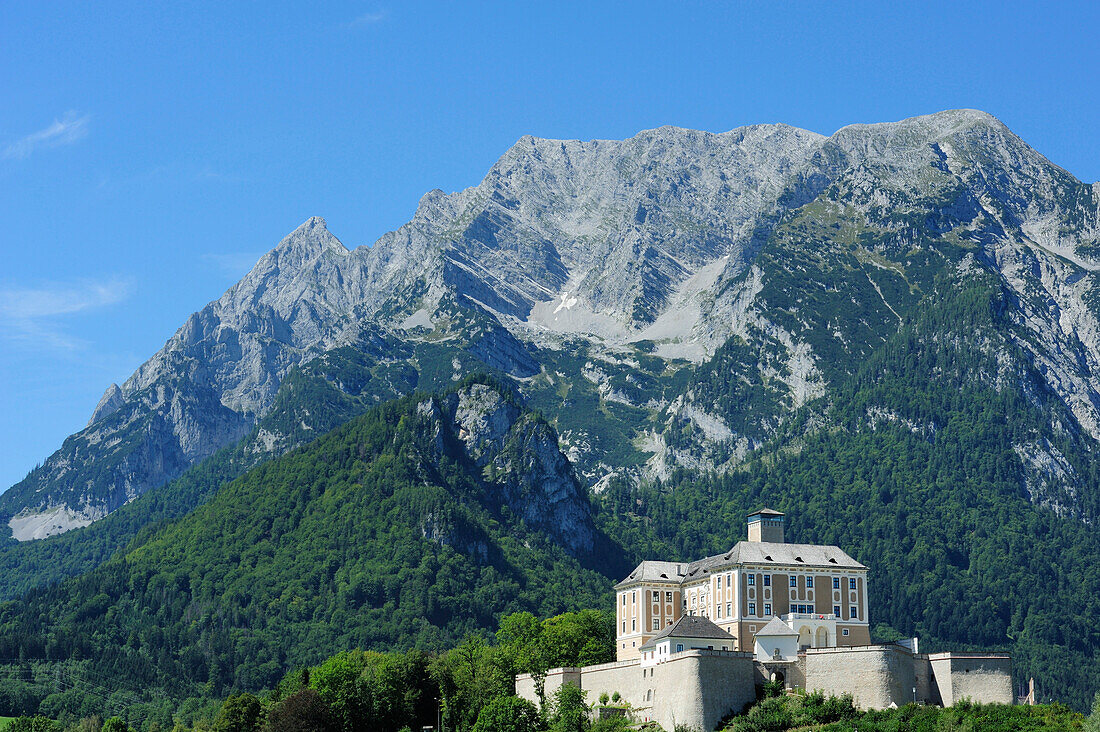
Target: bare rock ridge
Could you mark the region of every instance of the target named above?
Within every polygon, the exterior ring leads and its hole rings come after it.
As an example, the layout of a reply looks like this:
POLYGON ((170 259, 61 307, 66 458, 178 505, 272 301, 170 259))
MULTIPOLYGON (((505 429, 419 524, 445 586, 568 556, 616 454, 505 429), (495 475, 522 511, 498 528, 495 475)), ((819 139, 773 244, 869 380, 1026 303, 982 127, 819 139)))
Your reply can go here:
MULTIPOLYGON (((668 127, 645 131, 627 140, 570 141, 523 137, 496 162, 479 185, 456 193, 428 192, 406 225, 350 252, 317 217, 310 218, 265 255, 241 281, 196 313, 122 385, 108 388, 85 430, 74 435, 38 469, 0 497, 0 516, 18 539, 39 538, 98 519, 248 433, 271 407, 285 377, 296 367, 379 332, 421 350, 407 361, 422 379, 460 376, 474 361, 527 381, 536 378, 597 381, 601 398, 648 411, 657 423, 694 423, 696 446, 673 445, 667 433, 636 431, 621 438, 651 458, 646 468, 657 475, 671 466, 701 467, 745 456, 794 410, 824 395, 845 365, 839 354, 863 355, 894 332, 931 281, 921 273, 955 268, 933 241, 971 252, 967 261, 996 275, 1017 302, 1013 339, 1068 408, 1073 429, 1100 440, 1100 326, 1096 269, 1100 266, 1100 185, 1085 185, 1032 149, 991 115, 971 110, 954 110, 893 123, 848 126, 828 137, 785 125, 753 125, 718 134, 668 127), (634 349, 642 349, 676 368, 702 369, 717 354, 737 353, 741 378, 778 406, 762 416, 708 397, 698 385, 664 396, 630 397, 625 390, 642 382, 640 372, 618 386, 611 368, 635 369, 634 349), (567 373, 547 360, 580 350, 605 363, 567 373), (859 318, 810 306, 824 297, 860 311, 859 318), (427 348, 453 348, 453 370, 447 356, 428 362, 427 348)), ((557 426, 592 486, 618 468, 605 462, 584 434, 557 426)), ((1024 467, 1059 463, 1038 439, 1017 449, 1024 467)), ((533 480, 553 482, 568 472, 548 453, 529 467, 533 480)), ((517 483, 506 494, 531 490, 517 483)), ((554 514, 552 499, 538 509, 554 514)))

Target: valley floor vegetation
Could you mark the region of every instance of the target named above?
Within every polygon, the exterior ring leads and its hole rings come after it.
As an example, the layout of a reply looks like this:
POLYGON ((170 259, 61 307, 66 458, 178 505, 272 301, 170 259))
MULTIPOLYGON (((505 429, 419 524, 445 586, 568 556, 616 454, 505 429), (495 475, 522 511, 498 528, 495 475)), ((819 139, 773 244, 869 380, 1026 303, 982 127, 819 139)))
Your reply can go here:
MULTIPOLYGON (((460 732, 623 732, 634 729, 662 732, 654 723, 635 724, 630 717, 630 707, 614 695, 588 700, 587 693, 569 684, 544 697, 539 706, 515 695, 515 673, 532 673, 537 679, 552 667, 608 662, 614 658, 614 617, 609 614, 588 610, 540 620, 526 612, 504 616, 493 639, 472 633, 449 651, 433 654, 420 651, 393 653, 353 650, 336 654, 318 665, 289 672, 271 689, 261 693, 239 692, 220 700, 194 698, 180 705, 173 714, 158 713, 139 721, 140 707, 125 709, 121 716, 102 718, 103 709, 118 705, 122 699, 83 693, 75 686, 62 693, 55 689, 68 685, 63 674, 55 674, 53 680, 36 684, 23 678, 0 679, 0 712, 37 707, 15 718, 0 716, 0 730, 7 732, 365 732, 402 732, 429 728, 460 732), (84 701, 77 711, 65 704, 78 697, 84 701)), ((1100 732, 1100 692, 1088 718, 1062 704, 1011 706, 961 703, 949 709, 914 705, 883 711, 859 711, 850 697, 827 697, 819 692, 788 694, 777 684, 768 684, 755 704, 724 720, 720 732, 780 732, 786 730, 882 732, 964 730, 1007 732, 1078 730, 1100 732)), ((679 727, 674 732, 702 732, 679 727)))

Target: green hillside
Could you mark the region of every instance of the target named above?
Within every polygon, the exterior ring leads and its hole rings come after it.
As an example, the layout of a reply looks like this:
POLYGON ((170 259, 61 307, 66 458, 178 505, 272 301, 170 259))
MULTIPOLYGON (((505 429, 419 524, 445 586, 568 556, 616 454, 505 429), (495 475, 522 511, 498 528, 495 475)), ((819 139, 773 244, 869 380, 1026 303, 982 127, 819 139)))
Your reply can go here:
MULTIPOLYGON (((346 648, 443 648, 475 629, 495 627, 499 614, 523 609, 546 615, 577 607, 600 607, 610 602, 610 579, 586 566, 602 555, 601 568, 613 574, 623 567, 599 537, 586 555, 572 556, 551 537, 516 518, 525 508, 502 498, 502 491, 525 465, 523 451, 556 444, 556 437, 535 414, 518 416, 496 461, 479 469, 447 423, 430 405, 446 413, 445 397, 414 396, 387 403, 304 448, 258 468, 223 488, 204 506, 91 573, 0 606, 0 658, 90 659, 98 672, 133 690, 164 689, 177 698, 272 686, 290 667, 308 664, 346 648)), ((587 508, 587 500, 578 488, 575 500, 587 508)))

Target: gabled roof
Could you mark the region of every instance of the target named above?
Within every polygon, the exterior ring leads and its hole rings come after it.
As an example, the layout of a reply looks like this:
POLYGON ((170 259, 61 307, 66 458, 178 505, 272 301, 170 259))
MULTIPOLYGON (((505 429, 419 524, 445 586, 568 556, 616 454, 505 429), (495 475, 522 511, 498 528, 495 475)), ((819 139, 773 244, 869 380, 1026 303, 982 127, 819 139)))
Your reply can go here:
POLYGON ((722 629, 705 617, 700 616, 684 615, 678 621, 667 627, 644 643, 640 648, 647 648, 666 638, 713 639, 731 641, 734 637, 729 633, 722 629))
POLYGON ((696 580, 719 568, 723 571, 728 567, 738 564, 748 564, 824 568, 835 568, 863 570, 868 569, 835 545, 820 545, 740 541, 727 552, 688 563, 679 563, 656 561, 642 561, 626 579, 616 585, 617 588, 640 582, 672 582, 681 583, 696 580))
POLYGON ((819 545, 741 541, 734 547, 737 561, 741 563, 790 565, 820 567, 824 568, 837 567, 852 569, 866 569, 866 567, 854 559, 838 547, 831 545, 819 545))
POLYGON ((681 569, 685 564, 671 562, 646 560, 642 562, 633 570, 629 576, 616 585, 616 588, 640 582, 669 582, 678 583, 682 580, 681 569))
POLYGON ((777 617, 773 617, 762 629, 756 632, 756 637, 798 636, 800 634, 793 630, 777 617))

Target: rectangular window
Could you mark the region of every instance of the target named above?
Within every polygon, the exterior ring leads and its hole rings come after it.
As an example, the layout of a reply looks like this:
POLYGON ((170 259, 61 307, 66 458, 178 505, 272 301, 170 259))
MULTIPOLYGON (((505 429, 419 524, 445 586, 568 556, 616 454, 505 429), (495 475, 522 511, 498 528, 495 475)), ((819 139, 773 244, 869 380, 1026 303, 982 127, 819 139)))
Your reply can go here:
POLYGON ((806 584, 807 588, 813 588, 814 586, 814 578, 811 576, 807 576, 806 580, 806 584))
POLYGON ((845 636, 849 636, 849 630, 848 628, 844 628, 842 631, 842 635, 845 636))
POLYGON ((685 649, 684 648, 683 644, 677 644, 677 652, 681 652, 685 649))
POLYGON ((841 610, 840 606, 833 606, 833 613, 836 618, 840 618, 841 614, 841 610))
POLYGON ((796 577, 792 575, 789 580, 789 586, 793 588, 798 586, 797 585, 797 579, 796 577))
POLYGON ((771 586, 771 579, 772 579, 771 575, 764 575, 763 578, 763 585, 766 587, 771 586))
POLYGON ((625 592, 622 596, 622 605, 625 606, 626 604, 626 597, 625 592))
POLYGON ((858 619, 857 607, 855 606, 850 606, 850 617, 853 619, 858 619))
POLYGON ((751 574, 750 573, 747 577, 747 585, 750 586, 755 586, 755 575, 751 574))
POLYGON ((653 621, 653 629, 655 630, 659 630, 660 628, 660 622, 659 618, 654 618, 653 621))
POLYGON ((764 615, 769 618, 772 614, 772 608, 770 603, 764 603, 764 615))
POLYGON ((732 617, 732 603, 727 603, 726 608, 727 617, 732 617))
POLYGON ((636 595, 636 591, 633 591, 632 593, 631 602, 636 604, 637 600, 636 595))
POLYGON ((855 590, 856 588, 856 579, 854 578, 849 578, 849 589, 851 590, 855 590))
POLYGON ((658 603, 660 599, 660 595, 659 591, 654 590, 652 593, 652 600, 654 603, 658 603))
POLYGON ((673 600, 673 594, 671 591, 667 591, 666 594, 666 602, 672 602, 673 600))
POLYGON ((636 623, 637 623, 636 619, 632 619, 631 624, 631 631, 636 631, 636 623))
POLYGON ((622 623, 622 633, 625 634, 626 632, 626 624, 624 620, 622 623))
POLYGON ((720 576, 717 576, 717 589, 721 590, 722 588, 722 576, 718 575, 720 576))
POLYGON ((720 604, 719 604, 716 609, 716 614, 717 618, 721 619, 722 617, 722 608, 720 604))
POLYGON ((755 616, 756 614, 756 606, 754 602, 750 602, 748 605, 748 614, 755 616))
POLYGON ((833 583, 833 589, 837 590, 840 589, 840 578, 838 577, 833 577, 832 581, 833 583))

